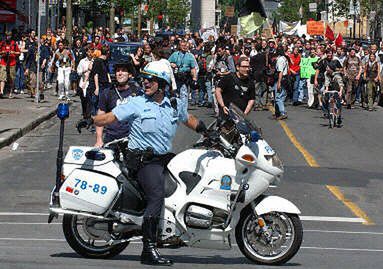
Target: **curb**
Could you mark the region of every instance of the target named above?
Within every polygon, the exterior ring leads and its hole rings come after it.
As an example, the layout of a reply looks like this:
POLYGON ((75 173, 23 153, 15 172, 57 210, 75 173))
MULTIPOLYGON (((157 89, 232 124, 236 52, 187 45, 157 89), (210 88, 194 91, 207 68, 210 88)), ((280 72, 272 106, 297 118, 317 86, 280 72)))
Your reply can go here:
POLYGON ((54 109, 49 111, 45 114, 40 116, 35 120, 23 127, 15 130, 7 137, 4 140, 0 141, 0 149, 4 147, 9 145, 19 138, 23 136, 38 126, 45 121, 53 117, 56 113, 56 106, 54 109))

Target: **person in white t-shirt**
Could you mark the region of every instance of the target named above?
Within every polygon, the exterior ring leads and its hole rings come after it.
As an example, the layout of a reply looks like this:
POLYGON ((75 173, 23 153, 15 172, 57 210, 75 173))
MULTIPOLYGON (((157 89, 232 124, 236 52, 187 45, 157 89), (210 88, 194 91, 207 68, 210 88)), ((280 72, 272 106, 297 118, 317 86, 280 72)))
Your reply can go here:
POLYGON ((278 79, 274 85, 275 99, 275 115, 276 119, 281 120, 283 120, 287 118, 287 114, 285 109, 284 102, 286 98, 286 88, 285 82, 286 82, 289 65, 288 59, 286 55, 285 54, 283 47, 279 46, 276 50, 276 52, 278 56, 276 63, 276 71, 278 75, 278 79))

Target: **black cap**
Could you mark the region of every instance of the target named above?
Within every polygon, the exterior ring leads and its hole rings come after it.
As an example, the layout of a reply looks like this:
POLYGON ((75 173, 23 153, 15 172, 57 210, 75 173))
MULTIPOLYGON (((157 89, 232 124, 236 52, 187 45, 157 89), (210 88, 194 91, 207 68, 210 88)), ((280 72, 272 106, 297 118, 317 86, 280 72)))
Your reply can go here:
POLYGON ((126 67, 128 70, 128 72, 133 74, 135 72, 131 57, 130 56, 128 57, 123 59, 119 59, 118 61, 114 63, 114 70, 115 72, 117 68, 122 67, 126 67))

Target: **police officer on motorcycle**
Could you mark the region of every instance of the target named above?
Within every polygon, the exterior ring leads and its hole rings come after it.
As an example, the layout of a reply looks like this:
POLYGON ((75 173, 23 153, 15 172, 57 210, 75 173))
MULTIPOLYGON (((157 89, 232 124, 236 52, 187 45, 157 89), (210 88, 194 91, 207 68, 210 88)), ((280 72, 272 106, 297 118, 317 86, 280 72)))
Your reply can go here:
POLYGON ((141 256, 141 263, 152 265, 171 265, 172 261, 161 257, 156 246, 159 219, 164 202, 165 195, 164 180, 164 168, 169 158, 169 154, 172 148, 172 142, 175 135, 178 124, 182 122, 188 127, 200 133, 206 133, 206 127, 203 122, 199 120, 187 112, 187 90, 180 91, 180 98, 168 99, 167 94, 168 90, 171 83, 169 66, 159 61, 155 61, 148 64, 142 71, 144 79, 144 95, 131 98, 127 103, 117 106, 109 113, 98 115, 93 118, 96 126, 104 126, 119 121, 128 121, 131 127, 129 134, 128 151, 130 154, 129 160, 139 160, 135 174, 138 181, 144 192, 147 202, 142 226, 143 238, 143 250, 141 256))

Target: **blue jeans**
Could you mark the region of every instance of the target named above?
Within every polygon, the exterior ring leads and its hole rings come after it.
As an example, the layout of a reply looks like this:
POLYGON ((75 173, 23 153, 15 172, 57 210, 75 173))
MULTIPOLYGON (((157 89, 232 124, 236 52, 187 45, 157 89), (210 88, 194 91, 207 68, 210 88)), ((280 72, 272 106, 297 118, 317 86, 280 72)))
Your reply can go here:
MULTIPOLYGON (((187 83, 179 83, 177 80, 177 90, 176 92, 177 96, 181 98, 182 96, 182 94, 186 94, 186 96, 188 92, 188 88, 186 84, 187 83)), ((186 97, 187 99, 187 96, 186 97)))
POLYGON ((287 95, 286 92, 285 88, 282 85, 279 93, 277 90, 277 83, 275 83, 273 89, 274 87, 275 98, 275 102, 276 106, 278 106, 279 111, 281 115, 287 114, 286 113, 284 103, 285 100, 287 95))
POLYGON ((25 89, 25 79, 24 72, 24 68, 22 64, 22 63, 17 62, 16 69, 15 86, 16 89, 20 91, 25 89))
POLYGON ((294 80, 293 91, 293 102, 302 101, 303 99, 303 89, 304 88, 300 87, 300 74, 296 74, 295 76, 294 74, 295 82, 294 80))
POLYGON ((97 115, 98 107, 98 101, 99 97, 94 94, 93 93, 90 97, 91 107, 91 115, 93 116, 97 115))
MULTIPOLYGON (((205 101, 205 93, 207 93, 208 100, 207 101, 208 103, 212 103, 213 101, 212 88, 212 84, 210 79, 204 78, 203 79, 199 79, 199 83, 198 104, 202 105, 205 101)), ((192 102, 194 101, 192 95, 192 102)))
POLYGON ((307 99, 308 95, 308 86, 307 88, 308 79, 304 78, 300 78, 299 87, 298 85, 299 89, 298 92, 301 94, 298 97, 298 101, 302 101, 306 96, 307 99))

